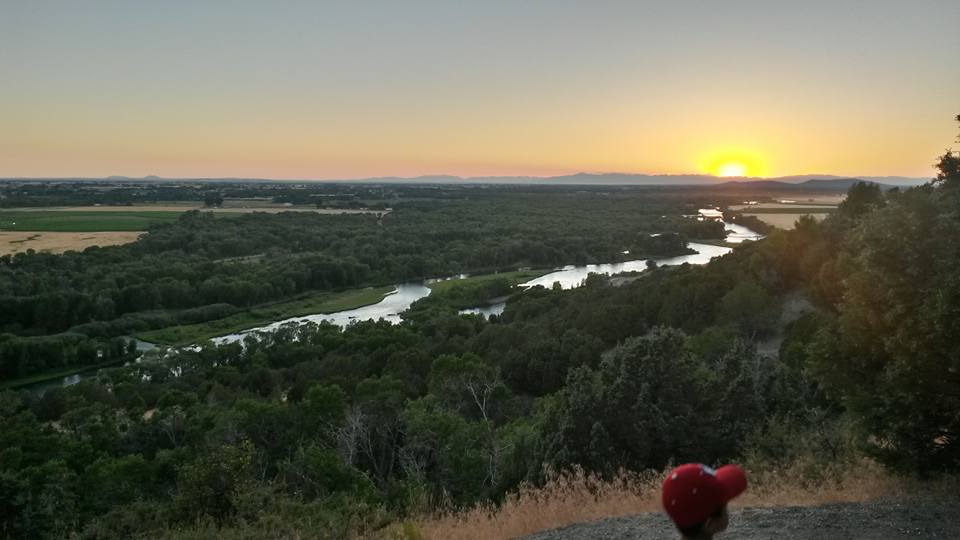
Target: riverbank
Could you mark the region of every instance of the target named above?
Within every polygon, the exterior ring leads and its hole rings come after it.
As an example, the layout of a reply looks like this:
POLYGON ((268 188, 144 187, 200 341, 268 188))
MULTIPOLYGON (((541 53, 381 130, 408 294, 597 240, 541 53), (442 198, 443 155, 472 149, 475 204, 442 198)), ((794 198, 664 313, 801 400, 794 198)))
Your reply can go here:
POLYGON ((735 247, 739 245, 739 243, 730 242, 725 239, 718 239, 696 239, 696 243, 704 244, 721 247, 726 247, 731 248, 735 247))
MULTIPOLYGON (((396 290, 395 294, 388 294, 382 289, 358 289, 331 294, 347 295, 337 303, 321 297, 303 302, 299 300, 278 303, 263 309, 256 308, 221 319, 190 325, 175 326, 136 334, 137 338, 154 343, 175 346, 192 345, 210 338, 219 344, 242 340, 246 334, 257 331, 269 331, 291 322, 326 321, 343 327, 355 321, 384 319, 396 323, 401 321, 400 314, 408 309, 412 303, 428 296, 440 297, 445 305, 470 313, 491 314, 502 310, 503 303, 490 304, 490 300, 510 295, 516 286, 538 286, 553 287, 555 282, 565 289, 579 286, 590 273, 609 274, 646 270, 648 258, 613 263, 578 266, 568 265, 558 269, 523 269, 469 276, 462 274, 457 276, 396 285, 388 290, 396 290)), ((711 259, 729 252, 731 247, 690 242, 684 251, 690 254, 652 259, 660 265, 705 264, 711 259)), ((741 228, 750 235, 759 236, 748 229, 741 228)))
POLYGON ((70 367, 38 373, 28 376, 0 382, 0 390, 17 389, 34 385, 79 374, 97 370, 106 367, 120 365, 129 360, 129 358, 124 358, 119 360, 113 359, 101 363, 70 367))
MULTIPOLYGON (((316 293, 297 299, 261 306, 220 319, 188 325, 180 325, 142 332, 134 336, 138 339, 159 345, 174 346, 192 345, 205 340, 241 332, 291 318, 328 314, 361 308, 379 303, 396 289, 393 285, 350 290, 333 293, 316 293)), ((457 289, 471 288, 488 284, 498 280, 507 280, 511 287, 551 272, 552 268, 536 270, 519 270, 446 279, 428 280, 425 284, 430 290, 442 294, 448 293, 457 289)))
POLYGON ((190 345, 226 334, 234 333, 268 324, 278 320, 320 313, 331 313, 358 308, 377 303, 396 289, 392 286, 370 287, 337 292, 314 293, 300 298, 257 307, 220 319, 189 325, 179 325, 140 333, 133 336, 141 340, 161 345, 178 346, 190 345))
MULTIPOLYGON (((459 277, 437 280, 429 280, 424 284, 436 294, 442 294, 458 288, 471 288, 482 285, 486 285, 496 281, 505 282, 510 288, 554 271, 554 269, 519 270, 459 277)), ((481 299, 478 303, 482 303, 489 299, 481 299)))

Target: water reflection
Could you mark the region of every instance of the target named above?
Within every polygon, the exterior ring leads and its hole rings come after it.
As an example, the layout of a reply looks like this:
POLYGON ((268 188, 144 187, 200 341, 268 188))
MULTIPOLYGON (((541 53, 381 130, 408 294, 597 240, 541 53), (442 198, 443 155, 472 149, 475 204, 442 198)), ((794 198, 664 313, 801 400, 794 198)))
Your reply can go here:
POLYGON ((482 315, 487 318, 493 315, 497 315, 498 316, 502 314, 505 308, 506 302, 499 302, 492 305, 463 309, 458 312, 461 314, 477 314, 482 315))
POLYGON ((76 373, 60 378, 52 379, 24 386, 23 389, 38 397, 42 396, 48 391, 54 388, 71 386, 77 384, 89 375, 80 373, 76 373))
POLYGON ((741 243, 748 240, 754 241, 762 239, 763 236, 743 226, 733 223, 725 222, 725 230, 727 233, 725 240, 729 243, 741 243))
MULTIPOLYGON (((328 314, 319 314, 286 319, 264 326, 215 338, 213 343, 220 344, 242 341, 245 336, 258 332, 269 332, 289 323, 329 321, 334 324, 344 327, 355 321, 384 319, 393 323, 401 322, 399 314, 406 310, 413 302, 429 295, 430 290, 425 283, 466 278, 466 273, 461 275, 427 281, 423 283, 410 283, 398 285, 396 291, 387 296, 379 303, 355 309, 328 314)), ((579 287, 589 274, 593 273, 610 275, 623 272, 644 271, 648 267, 646 258, 618 263, 596 264, 579 266, 569 265, 520 285, 526 287, 540 285, 551 288, 556 281, 564 289, 579 287)), ((697 253, 653 260, 660 266, 668 266, 686 264, 706 264, 713 258, 730 252, 732 248, 691 242, 687 245, 697 253)), ((738 243, 745 240, 763 237, 741 225, 726 223, 728 234, 727 241, 738 243)), ((463 314, 501 315, 506 303, 500 302, 494 304, 461 310, 463 314)))
MULTIPOLYGON (((580 286, 590 273, 610 275, 624 272, 643 271, 647 268, 647 259, 639 259, 620 263, 598 264, 579 266, 569 265, 560 270, 542 276, 522 284, 523 287, 542 286, 549 288, 555 283, 559 283, 562 289, 570 289, 580 286)), ((730 252, 731 248, 691 242, 687 245, 698 253, 660 259, 652 259, 660 266, 680 265, 685 263, 694 264, 705 264, 715 257, 721 256, 730 252)))
POLYGON ((285 324, 311 322, 319 323, 325 321, 344 327, 354 321, 375 320, 383 319, 395 324, 401 321, 399 314, 407 309, 413 302, 429 295, 431 290, 422 283, 408 283, 397 285, 395 290, 378 303, 354 309, 327 314, 317 314, 286 319, 272 323, 268 325, 212 339, 215 344, 221 344, 241 341, 246 335, 257 332, 267 332, 275 330, 285 324))

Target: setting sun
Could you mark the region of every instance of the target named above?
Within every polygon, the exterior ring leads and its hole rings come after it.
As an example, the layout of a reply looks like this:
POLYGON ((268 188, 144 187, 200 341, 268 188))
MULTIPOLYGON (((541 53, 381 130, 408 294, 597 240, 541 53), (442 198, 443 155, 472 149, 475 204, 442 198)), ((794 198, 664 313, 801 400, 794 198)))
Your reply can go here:
POLYGON ((717 176, 724 177, 741 177, 746 176, 747 168, 744 164, 737 162, 728 162, 721 164, 717 171, 717 176))
POLYGON ((717 148, 700 155, 699 167, 704 173, 720 177, 761 177, 767 174, 769 166, 768 160, 758 150, 744 146, 727 146, 717 148))

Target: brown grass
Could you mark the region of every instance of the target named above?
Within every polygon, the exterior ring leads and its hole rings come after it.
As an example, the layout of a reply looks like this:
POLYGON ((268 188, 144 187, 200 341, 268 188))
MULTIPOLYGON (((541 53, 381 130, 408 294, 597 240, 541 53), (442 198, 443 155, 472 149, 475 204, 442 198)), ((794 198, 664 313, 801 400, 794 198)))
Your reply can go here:
POLYGON ((138 231, 110 232, 47 232, 25 231, 0 231, 0 256, 25 252, 29 249, 39 252, 62 253, 69 250, 80 251, 85 248, 94 245, 103 246, 123 244, 133 242, 144 232, 138 231))
MULTIPOLYGON (((482 505, 463 511, 428 516, 400 526, 405 531, 413 525, 425 538, 458 540, 516 538, 548 529, 606 518, 661 511, 660 484, 665 473, 620 473, 612 482, 579 471, 572 473, 552 475, 542 488, 526 486, 510 496, 500 507, 482 505)), ((748 472, 751 487, 730 506, 737 507, 808 506, 839 502, 858 502, 919 489, 918 482, 893 476, 871 461, 865 460, 841 472, 831 471, 816 483, 810 482, 806 472, 800 469, 771 470, 763 473, 748 472)), ((411 537, 408 532, 398 532, 397 537, 411 537)), ((956 480, 950 480, 951 486, 956 487, 956 480)))

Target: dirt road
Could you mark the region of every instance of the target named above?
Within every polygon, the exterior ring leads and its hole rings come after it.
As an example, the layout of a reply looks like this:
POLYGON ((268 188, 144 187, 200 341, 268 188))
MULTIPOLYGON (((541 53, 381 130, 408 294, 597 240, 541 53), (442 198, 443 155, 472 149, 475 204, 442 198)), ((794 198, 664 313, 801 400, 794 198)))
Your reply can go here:
MULTIPOLYGON (((784 507, 735 509, 731 514, 730 526, 727 532, 717 536, 718 540, 729 539, 765 540, 770 539, 804 540, 849 539, 859 540, 919 538, 960 539, 960 494, 953 496, 916 496, 891 498, 859 503, 842 503, 811 507, 784 507)), ((530 535, 525 540, 558 540, 595 539, 612 540, 681 538, 664 514, 644 514, 636 516, 602 520, 590 523, 583 523, 530 535)))

